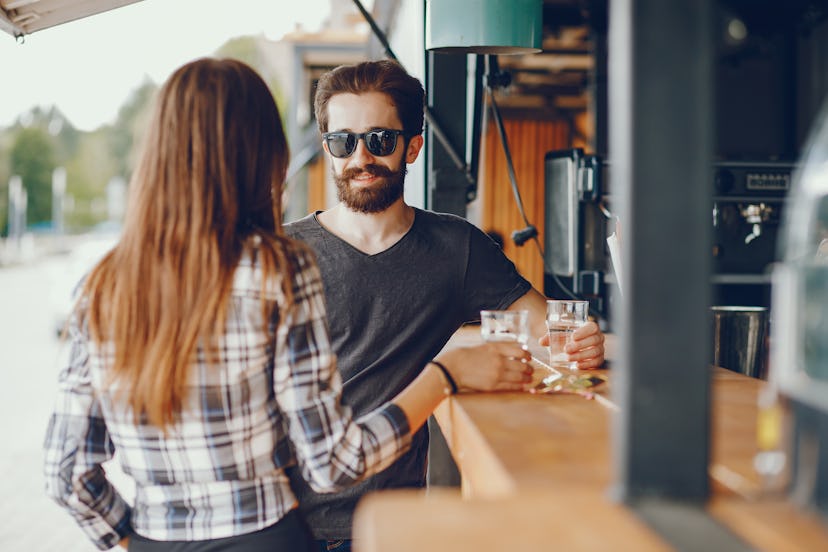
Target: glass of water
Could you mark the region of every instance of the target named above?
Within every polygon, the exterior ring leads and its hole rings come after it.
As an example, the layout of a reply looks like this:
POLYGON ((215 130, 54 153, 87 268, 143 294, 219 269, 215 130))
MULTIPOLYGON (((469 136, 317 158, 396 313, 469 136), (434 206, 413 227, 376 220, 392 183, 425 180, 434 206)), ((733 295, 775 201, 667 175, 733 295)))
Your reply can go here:
POLYGON ((586 324, 588 315, 588 301, 576 300, 548 300, 546 319, 549 338, 550 364, 555 370, 564 371, 573 371, 577 369, 577 362, 569 360, 568 355, 565 350, 566 344, 571 343, 573 339, 572 335, 576 329, 586 324))
POLYGON ((481 318, 481 335, 484 341, 491 342, 516 342, 520 344, 525 348, 528 346, 529 335, 528 310, 483 310, 480 312, 481 318))

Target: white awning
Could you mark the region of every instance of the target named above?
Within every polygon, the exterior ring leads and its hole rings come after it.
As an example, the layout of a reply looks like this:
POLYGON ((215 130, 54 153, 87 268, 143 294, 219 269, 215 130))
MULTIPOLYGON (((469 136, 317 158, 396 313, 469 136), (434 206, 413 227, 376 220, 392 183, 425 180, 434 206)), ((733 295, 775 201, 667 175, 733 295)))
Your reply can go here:
POLYGON ((20 37, 47 28, 137 2, 142 0, 0 0, 0 29, 16 37, 20 37))

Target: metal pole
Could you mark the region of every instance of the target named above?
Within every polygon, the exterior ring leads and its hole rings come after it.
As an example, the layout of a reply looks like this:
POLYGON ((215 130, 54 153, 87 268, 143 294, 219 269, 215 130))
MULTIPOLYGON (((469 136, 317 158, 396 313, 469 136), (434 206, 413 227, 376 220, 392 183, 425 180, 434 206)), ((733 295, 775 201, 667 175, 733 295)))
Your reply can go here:
POLYGON ((708 493, 709 377, 709 347, 708 314, 710 278, 709 227, 711 198, 708 184, 712 145, 712 49, 710 0, 619 0, 611 3, 609 38, 610 42, 610 155, 613 160, 613 188, 619 198, 623 240, 624 295, 620 311, 621 355, 616 389, 621 407, 618 435, 623 436, 616 450, 619 495, 626 501, 651 496, 703 502, 708 493))

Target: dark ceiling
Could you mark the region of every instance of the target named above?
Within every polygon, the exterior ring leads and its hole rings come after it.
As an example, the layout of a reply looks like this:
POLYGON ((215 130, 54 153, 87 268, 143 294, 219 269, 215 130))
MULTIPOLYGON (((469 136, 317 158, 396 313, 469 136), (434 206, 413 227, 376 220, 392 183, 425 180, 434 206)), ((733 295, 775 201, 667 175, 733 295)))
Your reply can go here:
POLYGON ((508 72, 512 83, 498 94, 498 101, 501 108, 515 116, 521 113, 534 118, 546 116, 550 117, 569 116, 587 110, 589 105, 588 91, 595 66, 594 41, 596 31, 603 32, 606 27, 606 1, 562 0, 544 0, 543 11, 543 51, 536 54, 499 56, 498 61, 500 68, 508 72))
MULTIPOLYGON (((605 72, 599 65, 606 62, 606 47, 608 12, 608 0, 543 0, 543 52, 536 54, 498 56, 499 66, 511 75, 511 85, 498 94, 499 105, 513 114, 537 117, 571 116, 590 108, 591 88, 606 86, 605 72)), ((803 36, 828 17, 828 0, 715 0, 714 5, 716 63, 734 62, 746 56, 774 56, 770 50, 778 47, 780 36, 803 36), (728 23, 735 18, 742 22, 747 34, 743 39, 734 41, 726 35, 728 23)))

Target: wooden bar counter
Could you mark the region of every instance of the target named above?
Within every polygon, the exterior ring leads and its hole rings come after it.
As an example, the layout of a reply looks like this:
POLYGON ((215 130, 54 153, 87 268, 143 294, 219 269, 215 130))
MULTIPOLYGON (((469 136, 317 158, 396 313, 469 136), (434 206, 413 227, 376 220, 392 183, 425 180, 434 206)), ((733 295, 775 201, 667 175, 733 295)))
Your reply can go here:
MULTIPOLYGON (((675 549, 635 515, 635 511, 615 502, 610 496, 613 477, 611 432, 615 407, 611 400, 611 372, 598 371, 610 380, 592 399, 581 395, 512 393, 462 394, 446 399, 434 413, 462 475, 462 490, 392 491, 372 495, 361 501, 354 523, 355 549, 362 552, 396 551, 515 550, 671 550, 675 549)), ((771 551, 828 550, 828 531, 816 516, 795 507, 781 495, 773 499, 760 493, 760 481, 753 468, 756 445, 757 394, 764 382, 714 367, 712 391, 711 498, 707 507, 708 513, 752 548, 771 551)), ((460 330, 449 346, 468 343, 476 337, 468 330, 460 330)))

